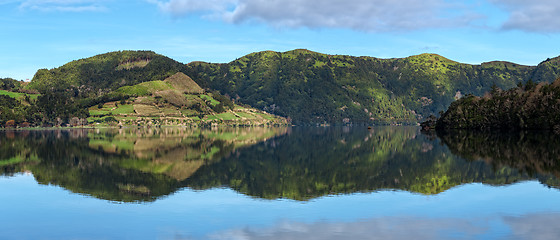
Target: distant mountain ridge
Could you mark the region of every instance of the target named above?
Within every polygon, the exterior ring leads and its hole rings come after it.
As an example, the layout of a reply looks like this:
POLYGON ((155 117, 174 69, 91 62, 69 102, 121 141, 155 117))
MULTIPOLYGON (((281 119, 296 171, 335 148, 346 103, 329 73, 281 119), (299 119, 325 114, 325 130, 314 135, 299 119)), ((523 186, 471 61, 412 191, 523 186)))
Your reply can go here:
POLYGON ((252 53, 226 64, 218 64, 195 62, 188 64, 188 75, 203 86, 211 88, 234 97, 243 103, 290 118, 297 123, 338 123, 351 122, 374 123, 391 123, 414 122, 446 109, 452 101, 466 94, 483 95, 494 84, 505 89, 512 88, 520 82, 526 82, 530 79, 537 82, 551 82, 560 75, 560 58, 549 59, 536 66, 526 66, 508 62, 499 61, 489 62, 478 65, 462 64, 435 54, 422 54, 404 58, 381 59, 372 57, 357 57, 341 55, 328 55, 301 49, 285 52, 268 51, 252 53))
POLYGON ((303 49, 284 52, 265 51, 252 53, 228 63, 193 62, 184 64, 151 51, 124 51, 112 52, 70 62, 58 68, 38 70, 31 82, 21 89, 43 93, 63 92, 80 105, 64 114, 67 119, 75 115, 84 116, 84 111, 74 115, 77 109, 89 108, 97 104, 137 97, 133 91, 123 91, 123 88, 138 90, 157 86, 162 81, 180 72, 191 78, 202 88, 209 92, 217 91, 237 104, 249 106, 287 118, 296 124, 320 124, 324 123, 339 124, 352 123, 373 124, 415 123, 432 114, 436 115, 447 108, 453 101, 467 94, 481 96, 495 85, 503 89, 510 89, 529 80, 536 82, 551 82, 560 76, 560 57, 546 60, 536 66, 526 66, 508 62, 496 61, 473 65, 456 62, 436 54, 423 54, 402 58, 381 59, 372 57, 323 54, 303 49))

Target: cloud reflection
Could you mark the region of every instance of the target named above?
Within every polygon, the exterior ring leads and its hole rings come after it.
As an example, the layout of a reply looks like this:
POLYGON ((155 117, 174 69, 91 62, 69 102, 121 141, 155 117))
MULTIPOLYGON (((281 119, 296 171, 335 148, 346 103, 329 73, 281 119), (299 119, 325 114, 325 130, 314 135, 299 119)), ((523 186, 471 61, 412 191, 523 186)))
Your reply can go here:
POLYGON ((560 229, 554 224, 560 222, 560 214, 544 214, 533 214, 517 217, 501 216, 482 218, 433 218, 411 217, 390 217, 370 219, 353 222, 321 222, 309 223, 285 221, 268 228, 259 228, 249 227, 224 231, 209 235, 209 239, 255 240, 266 239, 278 240, 291 239, 305 239, 309 240, 320 239, 324 240, 335 239, 382 239, 386 240, 409 239, 500 239, 557 239, 560 234, 560 229))
POLYGON ((560 214, 556 213, 544 213, 542 214, 532 214, 520 217, 503 217, 503 222, 509 226, 512 231, 511 236, 507 239, 524 239, 555 240, 560 238, 560 228, 557 227, 560 220, 560 214))

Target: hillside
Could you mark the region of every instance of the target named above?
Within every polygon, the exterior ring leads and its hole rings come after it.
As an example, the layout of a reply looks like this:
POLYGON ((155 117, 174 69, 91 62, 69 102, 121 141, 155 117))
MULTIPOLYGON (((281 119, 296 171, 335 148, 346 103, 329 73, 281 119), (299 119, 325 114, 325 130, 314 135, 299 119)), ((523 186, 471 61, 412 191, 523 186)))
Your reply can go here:
POLYGON ((48 70, 43 69, 38 70, 27 88, 35 89, 42 93, 54 89, 63 89, 76 88, 81 96, 90 97, 97 95, 101 92, 109 92, 123 86, 129 86, 149 81, 162 80, 180 71, 184 70, 184 65, 172 59, 155 53, 151 51, 117 51, 98 55, 70 62, 60 67, 48 70))
POLYGON ((126 86, 118 88, 115 93, 130 97, 126 99, 101 103, 88 109, 89 115, 88 122, 96 124, 141 125, 184 125, 216 123, 218 124, 241 125, 285 124, 285 120, 258 110, 233 104, 229 99, 216 92, 209 92, 204 90, 190 78, 183 73, 179 72, 161 81, 152 81, 140 83, 132 86, 126 86))
POLYGON ((505 89, 513 88, 519 82, 525 82, 530 79, 550 82, 560 75, 559 66, 559 58, 548 60, 536 66, 525 66, 507 62, 490 62, 479 65, 462 64, 435 54, 423 54, 405 58, 385 59, 336 55, 328 55, 300 49, 281 53, 269 51, 253 53, 226 64, 215 64, 200 62, 195 62, 188 64, 187 74, 204 87, 215 89, 230 96, 234 96, 237 101, 292 119, 295 123, 341 123, 345 122, 380 123, 414 122, 446 109, 453 100, 467 94, 482 95, 494 84, 505 89))
POLYGON ((286 124, 286 120, 253 108, 234 104, 230 99, 215 91, 202 89, 199 85, 181 71, 185 71, 185 65, 153 52, 145 51, 121 51, 108 53, 71 62, 52 70, 42 69, 37 72, 31 82, 25 86, 9 79, 2 81, 2 86, 8 90, 0 90, 0 125, 9 127, 20 126, 72 126, 95 125, 205 125, 214 124, 243 125, 286 124))
POLYGON ((503 89, 511 89, 520 83, 533 82, 551 82, 560 76, 560 57, 548 59, 537 66, 524 66, 509 62, 497 61, 473 65, 459 63, 435 54, 424 54, 401 58, 385 59, 323 54, 301 49, 285 52, 264 51, 250 54, 225 64, 193 62, 186 65, 150 51, 126 51, 112 52, 70 62, 58 68, 38 70, 29 84, 7 79, 1 81, 5 89, 0 95, 6 95, 17 101, 3 99, 12 107, 0 109, 0 124, 4 125, 11 119, 18 125, 27 122, 33 125, 57 125, 70 124, 73 118, 84 119, 89 118, 88 123, 111 122, 134 124, 132 118, 144 117, 157 118, 163 117, 182 118, 205 122, 239 120, 247 122, 276 118, 267 113, 281 116, 296 124, 344 123, 379 124, 414 123, 445 110, 455 100, 469 94, 480 97, 494 85, 503 89), (117 114, 117 119, 104 119, 117 114))
POLYGON ((551 84, 543 83, 536 84, 531 81, 506 91, 496 87, 482 97, 473 96, 471 95, 452 103, 447 111, 437 120, 436 129, 554 129, 560 132, 560 78, 551 84))

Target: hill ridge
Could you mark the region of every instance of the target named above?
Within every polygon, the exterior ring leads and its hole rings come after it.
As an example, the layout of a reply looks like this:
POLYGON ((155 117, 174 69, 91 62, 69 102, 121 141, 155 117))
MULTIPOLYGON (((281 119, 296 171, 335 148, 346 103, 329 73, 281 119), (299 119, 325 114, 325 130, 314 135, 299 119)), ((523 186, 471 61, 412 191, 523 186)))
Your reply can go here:
POLYGON ((238 96, 238 102, 294 119, 298 123, 376 123, 381 124, 392 123, 414 123, 432 114, 445 110, 452 101, 467 94, 482 95, 494 85, 507 89, 514 87, 520 82, 526 82, 530 79, 537 82, 550 82, 560 76, 560 63, 549 60, 536 66, 527 66, 504 61, 495 61, 478 64, 461 63, 433 53, 425 53, 402 58, 394 58, 384 59, 366 56, 357 57, 345 55, 332 55, 319 53, 304 49, 296 49, 291 51, 281 52, 267 51, 251 53, 227 63, 214 64, 210 63, 192 62, 187 65, 187 74, 200 84, 232 96, 238 96))
MULTIPOLYGON (((514 87, 520 82, 550 82, 560 76, 560 57, 548 59, 535 66, 527 66, 501 61, 493 61, 477 65, 456 62, 434 53, 425 53, 402 58, 381 59, 373 57, 324 54, 305 49, 297 49, 283 52, 265 51, 251 53, 227 63, 211 63, 196 61, 185 64, 151 51, 115 51, 73 61, 57 68, 38 70, 33 79, 24 89, 46 93, 58 92, 79 101, 81 106, 91 107, 104 102, 115 101, 134 96, 121 89, 126 86, 128 90, 156 93, 146 88, 155 87, 161 91, 168 90, 165 80, 178 73, 183 73, 202 89, 224 96, 231 101, 288 118, 297 124, 317 124, 326 123, 347 124, 351 123, 368 124, 396 124, 405 123, 414 124, 428 116, 444 110, 455 100, 469 94, 481 96, 495 85, 505 90, 514 87)), ((183 106, 183 99, 176 104, 183 106)), ((169 94, 168 100, 173 100, 169 94)))

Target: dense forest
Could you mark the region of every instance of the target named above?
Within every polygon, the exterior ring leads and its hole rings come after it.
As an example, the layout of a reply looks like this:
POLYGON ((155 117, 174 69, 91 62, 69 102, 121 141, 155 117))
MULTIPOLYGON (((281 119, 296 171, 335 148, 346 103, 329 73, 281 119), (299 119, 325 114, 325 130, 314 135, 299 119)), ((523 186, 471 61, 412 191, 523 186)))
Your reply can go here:
POLYGON ((447 111, 436 121, 436 129, 549 129, 553 129, 560 132, 560 78, 550 84, 542 82, 538 84, 530 81, 525 84, 520 83, 517 87, 507 90, 503 90, 496 86, 493 87, 490 92, 481 97, 470 95, 452 103, 447 111))
POLYGON ((423 54, 405 58, 385 59, 322 54, 306 50, 294 50, 282 53, 269 51, 252 53, 225 64, 193 62, 186 65, 150 51, 124 51, 112 52, 70 62, 60 67, 52 69, 39 69, 30 83, 7 79, 0 79, 0 126, 54 126, 113 121, 111 114, 117 114, 116 122, 122 123, 134 116, 140 115, 134 106, 141 105, 141 112, 150 112, 151 116, 171 116, 191 121, 228 121, 232 119, 248 122, 266 112, 281 116, 296 124, 318 124, 322 123, 341 124, 355 123, 375 124, 413 123, 444 110, 455 100, 467 95, 481 96, 495 86, 505 90, 529 82, 551 82, 560 75, 560 58, 548 59, 537 66, 525 66, 507 62, 490 62, 479 65, 462 64, 435 54, 423 54), (185 85, 203 88, 203 92, 191 92, 166 81, 178 73, 186 74, 184 78, 196 82, 185 85), (239 105, 246 109, 239 113, 232 112, 239 105), (107 113, 99 115, 95 105, 107 113), (216 117, 220 112, 227 115, 216 117))
POLYGON ((520 82, 535 81, 551 82, 560 75, 560 58, 549 59, 536 66, 525 66, 507 62, 490 62, 479 65, 460 64, 435 54, 423 54, 406 58, 384 59, 322 54, 306 50, 296 50, 282 53, 269 51, 253 53, 226 64, 213 64, 201 62, 189 63, 187 74, 200 84, 220 91, 233 97, 243 103, 290 118, 296 123, 338 123, 349 122, 384 123, 413 122, 446 109, 452 101, 468 94, 481 96, 494 85, 507 89, 514 87, 520 82))

